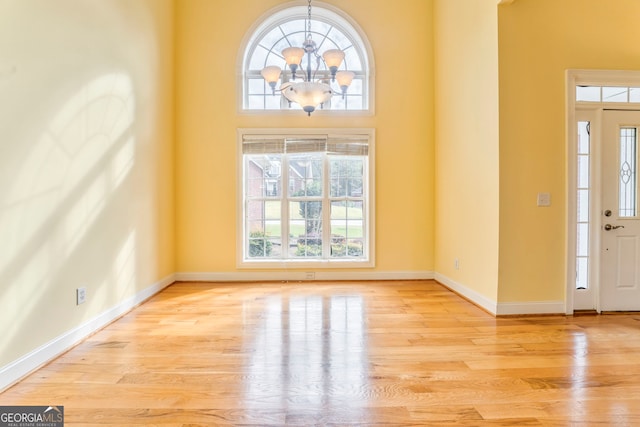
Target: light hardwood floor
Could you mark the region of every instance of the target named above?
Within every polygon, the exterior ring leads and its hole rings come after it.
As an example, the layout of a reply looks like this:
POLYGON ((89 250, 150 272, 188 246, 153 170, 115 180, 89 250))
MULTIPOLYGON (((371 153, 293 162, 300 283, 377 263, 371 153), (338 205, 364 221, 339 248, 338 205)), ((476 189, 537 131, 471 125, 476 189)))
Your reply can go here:
POLYGON ((566 317, 562 316, 495 318, 432 281, 385 282, 287 283, 177 283, 0 395, 0 405, 64 405, 66 425, 71 426, 284 426, 377 426, 640 426, 640 314, 566 317))

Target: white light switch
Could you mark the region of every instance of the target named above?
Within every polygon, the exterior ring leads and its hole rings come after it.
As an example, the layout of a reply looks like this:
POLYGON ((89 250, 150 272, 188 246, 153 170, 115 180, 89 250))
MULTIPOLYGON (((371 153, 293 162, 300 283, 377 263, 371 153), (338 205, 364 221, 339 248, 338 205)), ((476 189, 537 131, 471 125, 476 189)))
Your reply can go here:
POLYGON ((539 193, 538 192, 537 201, 537 206, 540 207, 546 207, 551 206, 551 197, 550 193, 543 192, 539 193))

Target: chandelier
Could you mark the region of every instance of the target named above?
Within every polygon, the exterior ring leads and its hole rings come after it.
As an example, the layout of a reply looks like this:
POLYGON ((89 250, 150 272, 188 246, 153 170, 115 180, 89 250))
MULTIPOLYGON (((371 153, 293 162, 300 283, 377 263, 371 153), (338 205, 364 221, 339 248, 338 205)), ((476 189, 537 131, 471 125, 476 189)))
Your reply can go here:
POLYGON ((343 99, 355 76, 355 72, 343 70, 338 71, 345 57, 344 51, 337 49, 329 49, 320 54, 311 34, 311 0, 308 0, 308 16, 304 42, 302 47, 288 47, 282 50, 282 55, 289 70, 274 65, 265 67, 260 73, 271 88, 274 96, 277 90, 290 103, 294 102, 300 105, 309 116, 319 105, 322 109, 325 102, 329 101, 335 92, 329 83, 337 81, 342 93, 343 99), (290 71, 290 80, 283 83, 276 89, 277 83, 283 73, 288 74, 290 71), (320 64, 324 64, 329 73, 320 71, 320 64))

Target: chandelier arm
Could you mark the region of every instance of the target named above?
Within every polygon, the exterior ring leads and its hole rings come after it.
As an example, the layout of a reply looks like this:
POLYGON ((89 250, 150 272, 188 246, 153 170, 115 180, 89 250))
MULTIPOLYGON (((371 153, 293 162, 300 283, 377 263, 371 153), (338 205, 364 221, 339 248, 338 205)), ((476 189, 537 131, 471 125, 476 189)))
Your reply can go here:
POLYGON ((322 61, 322 60, 321 56, 317 55, 316 56, 317 60, 317 64, 313 74, 313 79, 314 81, 318 78, 317 77, 320 67, 320 61, 322 61))

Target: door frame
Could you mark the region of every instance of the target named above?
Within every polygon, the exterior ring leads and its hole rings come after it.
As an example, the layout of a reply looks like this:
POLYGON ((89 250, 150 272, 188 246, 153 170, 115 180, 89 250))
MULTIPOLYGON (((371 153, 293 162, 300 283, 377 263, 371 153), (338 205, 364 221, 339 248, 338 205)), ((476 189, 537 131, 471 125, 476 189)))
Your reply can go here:
POLYGON ((589 247, 590 265, 589 279, 593 309, 600 313, 599 297, 600 293, 599 275, 600 257, 600 229, 601 225, 600 204, 601 191, 600 187, 601 173, 600 139, 602 119, 602 111, 607 108, 638 110, 638 104, 620 103, 610 104, 599 102, 592 102, 585 106, 576 102, 576 86, 619 86, 640 87, 640 71, 571 69, 566 71, 566 126, 566 159, 567 163, 566 174, 566 226, 565 230, 566 258, 566 276, 565 313, 569 315, 574 314, 577 252, 576 254, 577 200, 577 130, 575 124, 581 111, 589 111, 596 129, 591 136, 591 141, 595 141, 590 160, 592 173, 590 175, 591 182, 590 207, 589 247))

